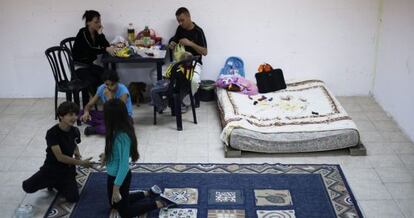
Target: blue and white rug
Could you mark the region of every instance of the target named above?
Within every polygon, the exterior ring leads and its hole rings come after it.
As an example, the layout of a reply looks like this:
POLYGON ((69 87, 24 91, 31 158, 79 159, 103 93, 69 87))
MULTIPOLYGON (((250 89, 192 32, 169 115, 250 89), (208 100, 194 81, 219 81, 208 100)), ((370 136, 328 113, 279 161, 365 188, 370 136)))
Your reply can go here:
MULTIPOLYGON (((249 217, 268 218, 299 217, 314 218, 333 217, 363 217, 339 165, 294 165, 272 164, 131 164, 132 178, 131 189, 146 189, 157 183, 163 190, 165 194, 179 202, 179 207, 165 211, 156 211, 149 213, 146 217, 179 218, 183 217, 190 218, 196 217, 205 218, 232 217, 236 218, 249 217)), ((91 169, 78 168, 78 181, 81 194, 80 201, 76 204, 68 204, 58 197, 52 204, 46 217, 109 217, 110 211, 106 191, 106 173, 91 169)))

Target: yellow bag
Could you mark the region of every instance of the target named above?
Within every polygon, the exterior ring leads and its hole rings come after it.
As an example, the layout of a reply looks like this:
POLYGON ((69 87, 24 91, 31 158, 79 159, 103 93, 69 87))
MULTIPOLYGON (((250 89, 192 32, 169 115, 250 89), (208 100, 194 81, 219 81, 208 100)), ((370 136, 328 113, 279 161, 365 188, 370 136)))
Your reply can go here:
POLYGON ((117 51, 116 51, 115 55, 118 57, 127 58, 132 54, 134 53, 127 47, 126 47, 122 49, 121 49, 117 51))
POLYGON ((174 61, 178 61, 180 58, 182 54, 186 52, 185 47, 183 45, 177 44, 175 47, 173 54, 174 61))

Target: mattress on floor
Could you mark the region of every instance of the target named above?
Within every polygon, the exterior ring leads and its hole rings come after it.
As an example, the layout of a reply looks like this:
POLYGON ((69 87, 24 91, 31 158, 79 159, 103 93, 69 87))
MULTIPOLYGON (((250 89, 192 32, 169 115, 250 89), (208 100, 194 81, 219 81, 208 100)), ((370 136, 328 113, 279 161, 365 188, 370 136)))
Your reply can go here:
POLYGON ((235 128, 231 134, 229 143, 231 147, 239 150, 248 151, 268 153, 284 153, 307 152, 323 151, 341 149, 356 146, 359 141, 359 136, 358 131, 352 129, 334 130, 329 131, 309 132, 274 133, 262 133, 240 128, 235 128))
POLYGON ((239 150, 272 153, 303 152, 321 151, 339 149, 356 146, 359 142, 359 133, 355 124, 338 101, 331 93, 322 81, 316 80, 307 80, 288 84, 285 90, 252 96, 242 94, 221 89, 217 89, 217 99, 223 130, 220 137, 225 144, 239 150))

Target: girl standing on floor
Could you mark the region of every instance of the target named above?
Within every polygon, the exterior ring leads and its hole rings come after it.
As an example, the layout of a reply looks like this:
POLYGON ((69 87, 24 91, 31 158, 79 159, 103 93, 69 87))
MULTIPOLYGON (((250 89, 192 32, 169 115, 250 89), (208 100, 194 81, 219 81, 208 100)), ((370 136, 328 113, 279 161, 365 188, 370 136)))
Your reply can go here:
POLYGON ((137 140, 133 126, 129 120, 128 112, 123 101, 116 99, 111 99, 104 104, 104 117, 106 129, 106 139, 105 152, 101 161, 106 164, 108 177, 107 180, 107 190, 109 202, 112 208, 117 210, 121 217, 126 218, 138 216, 154 209, 168 207, 175 205, 175 203, 165 198, 162 194, 155 192, 152 187, 150 191, 129 193, 129 189, 131 181, 131 173, 129 169, 129 157, 135 162, 139 157, 137 146, 137 140))

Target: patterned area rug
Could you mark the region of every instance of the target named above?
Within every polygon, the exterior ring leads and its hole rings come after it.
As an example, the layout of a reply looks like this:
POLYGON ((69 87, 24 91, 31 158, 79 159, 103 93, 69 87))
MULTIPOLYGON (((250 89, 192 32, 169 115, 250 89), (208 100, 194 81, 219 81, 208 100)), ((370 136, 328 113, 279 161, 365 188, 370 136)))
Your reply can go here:
MULTIPOLYGON (((299 217, 362 217, 361 213, 339 165, 295 165, 273 164, 136 164, 131 164, 132 178, 131 189, 145 189, 154 184, 158 184, 168 196, 175 199, 179 204, 178 208, 151 212, 145 217, 180 218, 206 217, 210 218, 229 217, 235 218, 248 217, 268 218, 299 217)), ((106 193, 106 174, 93 169, 85 169, 79 168, 77 177, 82 199, 75 205, 66 203, 59 196, 55 199, 45 217, 109 217, 110 213, 106 193)))

